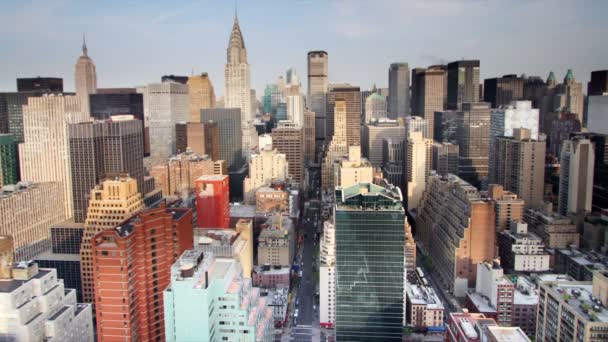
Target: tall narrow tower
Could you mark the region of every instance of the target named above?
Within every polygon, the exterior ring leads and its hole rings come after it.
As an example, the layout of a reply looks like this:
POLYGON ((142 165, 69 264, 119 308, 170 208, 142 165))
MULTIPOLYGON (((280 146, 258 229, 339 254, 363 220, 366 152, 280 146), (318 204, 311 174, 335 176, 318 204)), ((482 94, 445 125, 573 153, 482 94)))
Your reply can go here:
POLYGON ((81 109, 82 114, 90 115, 89 99, 89 95, 97 93, 97 87, 96 70, 94 62, 88 55, 88 51, 84 35, 83 36, 82 55, 79 57, 75 66, 75 81, 76 93, 80 101, 81 109))

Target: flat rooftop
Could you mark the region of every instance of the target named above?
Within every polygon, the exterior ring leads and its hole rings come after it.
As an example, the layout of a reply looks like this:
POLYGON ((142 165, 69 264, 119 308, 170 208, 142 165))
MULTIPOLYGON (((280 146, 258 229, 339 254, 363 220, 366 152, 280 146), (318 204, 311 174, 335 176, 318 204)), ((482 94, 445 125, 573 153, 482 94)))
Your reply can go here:
POLYGON ((591 282, 558 282, 553 284, 553 286, 546 286, 547 290, 551 292, 554 297, 569 300, 566 304, 571 310, 576 312, 587 319, 591 319, 592 316, 596 317, 595 322, 608 323, 608 311, 606 307, 595 302, 591 299, 595 299, 592 294, 592 286, 591 282))
POLYGON ((488 328, 488 333, 494 337, 496 342, 525 342, 530 340, 524 332, 518 327, 489 326, 488 328))

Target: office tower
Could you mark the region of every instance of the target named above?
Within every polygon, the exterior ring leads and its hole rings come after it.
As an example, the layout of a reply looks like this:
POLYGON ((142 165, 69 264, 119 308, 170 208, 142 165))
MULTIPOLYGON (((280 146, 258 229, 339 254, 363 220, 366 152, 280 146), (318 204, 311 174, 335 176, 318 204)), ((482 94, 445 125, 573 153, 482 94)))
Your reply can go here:
POLYGON ((98 184, 106 178, 112 178, 122 174, 127 174, 137 181, 137 187, 143 194, 144 186, 143 147, 141 122, 130 116, 116 116, 111 120, 68 125, 69 155, 73 204, 73 219, 79 223, 86 220, 90 191, 98 184))
POLYGON ((531 138, 531 134, 529 129, 521 128, 523 129, 515 128, 512 137, 502 136, 496 137, 493 146, 493 150, 489 153, 492 156, 489 168, 489 184, 501 184, 507 190, 515 193, 521 197, 525 202, 527 207, 537 208, 541 206, 543 201, 544 187, 544 168, 546 147, 546 143, 545 139, 537 140, 531 138))
POLYGON ((432 165, 432 170, 436 171, 438 175, 444 176, 448 174, 452 174, 457 175, 458 173, 459 146, 455 144, 444 142, 434 142, 433 145, 432 165))
POLYGON ((324 51, 310 51, 307 55, 307 66, 308 78, 307 101, 308 109, 316 114, 315 134, 316 132, 317 149, 322 146, 326 139, 332 139, 326 130, 326 95, 328 88, 328 53, 324 51))
POLYGON ((1 268, 7 273, 11 273, 11 276, 2 280, 2 291, 0 291, 0 300, 4 303, 3 308, 0 312, 0 328, 3 338, 8 341, 77 341, 94 342, 92 311, 91 305, 76 303, 76 290, 64 288, 63 280, 57 278, 57 273, 55 269, 38 268, 37 264, 31 261, 27 261, 9 265, 3 264, 1 268))
POLYGON ((0 235, 12 235, 15 254, 15 260, 19 261, 32 259, 50 246, 49 230, 52 225, 66 220, 66 215, 64 211, 58 208, 58 204, 62 204, 64 195, 62 183, 56 182, 30 183, 22 182, 14 185, 4 186, 0 192, 0 228, 0 235))
POLYGON ((407 191, 407 197, 406 202, 408 211, 417 209, 420 203, 421 198, 426 186, 427 178, 430 174, 433 140, 424 138, 422 131, 415 131, 410 133, 406 140, 406 145, 405 150, 406 155, 404 168, 405 168, 404 176, 407 178, 405 182, 407 191))
POLYGON ((264 111, 265 114, 269 114, 275 117, 277 108, 282 99, 282 95, 277 85, 275 84, 267 84, 264 90, 264 95, 263 99, 264 111))
POLYGON ((70 170, 68 125, 87 121, 90 117, 80 111, 80 104, 77 96, 60 96, 48 95, 42 97, 30 98, 27 105, 23 106, 24 132, 25 143, 19 145, 21 179, 26 181, 43 182, 61 182, 63 186, 63 207, 67 218, 72 217, 73 211, 72 182, 70 170))
POLYGON ((424 138, 428 138, 428 122, 424 118, 417 116, 409 116, 405 118, 406 139, 412 132, 421 132, 424 138))
POLYGON ((591 141, 583 136, 576 136, 563 142, 561 154, 559 191, 558 212, 563 215, 567 215, 571 213, 577 214, 591 211, 592 207, 592 200, 594 177, 595 147, 591 141))
POLYGON ((578 117, 575 113, 563 112, 559 114, 559 118, 553 119, 550 126, 551 128, 548 137, 548 153, 554 157, 559 158, 563 145, 564 141, 568 140, 572 133, 576 133, 581 131, 582 125, 578 117))
POLYGON ((287 120, 288 117, 287 112, 287 106, 285 102, 279 102, 276 109, 276 113, 274 116, 275 121, 280 121, 287 120))
POLYGON ((19 181, 19 171, 18 148, 14 136, 10 134, 0 134, 0 186, 4 185, 15 184, 19 181))
POLYGON ((195 154, 190 150, 183 153, 173 156, 163 164, 155 165, 149 169, 150 174, 154 179, 157 186, 162 189, 162 193, 163 197, 180 196, 193 192, 195 188, 195 180, 204 175, 223 175, 227 174, 227 169, 225 161, 221 160, 215 161, 208 156, 202 156, 195 154))
POLYGON ((220 160, 220 133, 218 123, 211 121, 205 122, 196 122, 180 123, 176 124, 176 153, 178 154, 185 153, 189 148, 191 152, 201 156, 206 155, 210 156, 214 160, 220 160))
POLYGON ((403 193, 405 192, 404 173, 404 169, 405 165, 404 160, 405 140, 401 139, 386 138, 382 140, 382 171, 384 178, 391 184, 399 187, 403 193))
POLYGON ((110 228, 99 233, 91 240, 94 277, 95 299, 98 341, 115 341, 117 337, 134 341, 161 341, 165 339, 163 292, 171 282, 171 266, 184 251, 193 248, 192 210, 185 208, 166 208, 164 202, 160 207, 148 210, 132 216, 115 228, 110 228))
POLYGON ((314 163, 316 159, 316 155, 315 150, 316 146, 315 131, 315 119, 316 113, 309 111, 304 111, 303 136, 304 161, 310 163, 314 163))
POLYGON ((556 89, 556 93, 554 99, 554 110, 564 110, 577 115, 579 121, 582 123, 583 119, 584 95, 582 89, 582 83, 575 80, 571 69, 568 69, 564 79, 563 83, 558 85, 556 89))
POLYGON ((447 76, 446 67, 441 64, 436 66, 431 66, 426 69, 412 69, 412 115, 423 117, 428 122, 428 130, 427 137, 434 140, 434 134, 433 130, 434 124, 434 113, 444 111, 447 100, 447 76))
POLYGON ((304 96, 300 95, 290 95, 286 97, 287 115, 287 120, 294 122, 297 126, 303 126, 304 122, 304 114, 305 100, 304 96))
POLYGON ((364 114, 365 114, 364 119, 365 124, 369 123, 373 120, 383 119, 387 118, 387 103, 385 97, 381 96, 375 91, 365 99, 364 109, 365 107, 364 114))
POLYGON ((255 204, 255 192, 259 187, 270 185, 272 181, 286 181, 289 176, 287 158, 285 154, 279 152, 275 149, 265 147, 257 154, 253 154, 249 163, 249 174, 245 179, 243 183, 245 202, 248 204, 255 204))
POLYGON ((331 85, 326 95, 326 118, 327 137, 330 138, 334 135, 334 125, 335 115, 334 111, 337 101, 344 101, 345 105, 346 114, 345 118, 346 122, 346 141, 347 145, 360 145, 361 121, 361 112, 360 91, 360 87, 354 87, 348 84, 342 84, 338 85, 331 85))
POLYGON ((88 55, 88 50, 83 36, 82 54, 78 59, 75 66, 75 81, 76 95, 80 101, 81 111, 83 114, 90 115, 89 95, 97 93, 97 85, 96 70, 94 62, 88 55))
POLYGON ((406 138, 406 130, 403 124, 396 120, 384 119, 383 120, 373 121, 364 125, 362 131, 361 144, 363 156, 367 158, 375 167, 382 167, 382 142, 384 139, 403 140, 406 138))
POLYGON ((258 265, 284 266, 290 266, 295 255, 295 245, 296 239, 294 233, 294 228, 293 223, 290 218, 278 213, 276 213, 267 220, 258 237, 257 262, 258 265))
POLYGON ((176 75, 170 74, 172 75, 163 75, 161 78, 161 83, 170 82, 174 82, 182 84, 187 85, 187 83, 189 78, 188 76, 184 76, 176 75))
POLYGON ((292 122, 286 121, 279 121, 277 128, 273 129, 271 134, 273 147, 280 153, 284 154, 288 163, 288 171, 292 181, 298 184, 302 184, 304 181, 304 158, 303 135, 303 131, 302 127, 292 122))
POLYGON ((502 185, 494 184, 490 184, 487 193, 488 199, 494 204, 495 218, 495 229, 497 233, 510 229, 509 226, 512 221, 522 221, 524 214, 524 200, 518 197, 518 195, 510 191, 506 191, 502 185))
POLYGON ((515 101, 508 104, 504 104, 501 108, 491 110, 491 137, 493 138, 501 136, 508 137, 513 136, 514 129, 519 128, 530 129, 531 139, 538 140, 539 134, 539 109, 533 109, 531 101, 515 101))
MULTIPOLYGON (((524 77, 523 94, 523 99, 528 100, 532 102, 532 107, 541 109, 543 98, 548 92, 548 86, 542 78, 538 76, 528 76, 524 77)), ((541 112, 541 118, 543 113, 541 112)))
POLYGON ((5 117, 3 119, 5 127, 2 132, 15 135, 16 144, 24 143, 24 119, 23 106, 28 104, 28 98, 35 97, 40 97, 48 93, 37 91, 35 92, 18 92, 0 93, 0 117, 5 117))
POLYGON ((524 99, 524 78, 513 74, 509 74, 501 77, 486 79, 484 81, 484 94, 483 98, 485 102, 491 103, 492 108, 499 108, 500 106, 507 105, 515 101, 519 101, 524 99))
POLYGON ((63 92, 63 78, 45 77, 36 77, 34 78, 17 78, 17 92, 32 92, 36 91, 45 92, 63 92))
POLYGON ((434 113, 433 126, 433 132, 434 140, 440 142, 446 142, 456 144, 458 143, 458 139, 457 135, 458 131, 458 111, 450 110, 443 111, 434 113))
POLYGON ((247 59, 247 53, 236 13, 227 51, 227 62, 225 66, 224 108, 239 108, 241 116, 242 142, 243 154, 248 157, 250 153, 251 143, 251 125, 255 117, 255 110, 251 107, 250 68, 247 59))
POLYGON ((187 82, 190 106, 190 117, 188 121, 192 123, 196 123, 200 122, 200 110, 206 108, 215 108, 215 95, 213 86, 209 78, 208 73, 205 72, 195 76, 190 76, 187 82))
POLYGON ((334 206, 335 217, 336 273, 336 341, 401 341, 403 337, 404 301, 404 231, 405 213, 402 203, 403 198, 399 189, 383 182, 379 185, 368 183, 356 184, 346 188, 337 188, 335 192, 336 202, 334 206))
POLYGON ((218 257, 214 252, 207 253, 197 248, 186 252, 171 266, 168 286, 164 291, 164 326, 166 342, 191 341, 235 340, 242 341, 267 341, 272 339, 274 330, 272 310, 269 306, 271 297, 260 296, 260 289, 252 286, 251 279, 243 278, 241 264, 233 258, 218 257))
POLYGON ((319 258, 320 262, 319 271, 319 304, 320 326, 323 328, 333 328, 335 323, 336 299, 336 254, 335 227, 332 220, 324 222, 322 237, 320 241, 320 253, 319 258))
POLYGON ((130 178, 123 178, 116 180, 106 180, 91 190, 91 193, 83 237, 80 250, 81 260, 82 295, 84 302, 91 303, 95 302, 94 289, 94 268, 92 246, 92 239, 98 233, 117 226, 132 215, 144 208, 142 196, 138 191, 136 179, 130 178))
POLYGON ((598 271, 594 273, 592 282, 564 281, 559 280, 540 282, 536 337, 536 341, 566 340, 581 341, 596 341, 608 339, 606 332, 608 328, 608 311, 604 305, 608 301, 607 294, 608 278, 605 271, 598 271))
POLYGON ((361 157, 361 153, 360 146, 349 146, 348 151, 348 157, 339 160, 335 162, 334 170, 335 174, 334 186, 338 187, 347 188, 353 185, 361 183, 372 183, 374 179, 373 176, 373 169, 369 161, 361 157))
POLYGON ((449 63, 447 66, 447 80, 448 84, 447 89, 447 93, 448 109, 459 109, 459 106, 464 103, 474 103, 479 102, 480 61, 478 60, 463 60, 449 63))
POLYGON ((475 265, 484 261, 493 259, 495 255, 495 215, 493 202, 482 197, 477 189, 461 179, 453 175, 444 176, 430 175, 418 212, 416 233, 418 244, 423 252, 432 258, 437 276, 456 297, 464 297, 468 288, 475 286, 476 276, 476 270, 475 265), (445 239, 444 236, 452 236, 454 239, 445 239))
POLYGON ((394 119, 410 115, 410 80, 409 67, 407 63, 392 63, 389 68, 388 79, 389 85, 388 108, 388 112, 389 118, 394 119))
POLYGON ((512 221, 510 225, 510 229, 497 234, 497 242, 501 265, 506 271, 525 272, 542 272, 550 270, 550 255, 544 251, 545 246, 541 238, 533 233, 528 233, 528 225, 522 221, 512 221))
POLYGON ((151 83, 139 90, 143 94, 144 104, 144 113, 145 117, 149 123, 150 149, 150 157, 155 163, 166 159, 175 153, 176 149, 176 144, 175 125, 180 122, 188 121, 189 117, 188 90, 187 85, 170 81, 160 83, 151 83))
POLYGON ((346 101, 338 100, 335 104, 333 111, 335 117, 334 124, 334 130, 335 134, 332 136, 324 157, 321 167, 321 181, 322 189, 326 190, 333 191, 335 178, 334 169, 334 164, 335 160, 341 157, 348 152, 346 121, 347 108, 346 107, 346 101))
POLYGON ((229 228, 230 224, 230 202, 229 177, 226 175, 203 175, 195 181, 196 206, 197 210, 197 225, 201 228, 229 228))
POLYGON ((593 192, 592 205, 592 211, 597 212, 601 212, 603 208, 608 208, 608 178, 603 175, 608 174, 608 136, 603 134, 589 133, 573 133, 570 137, 578 136, 583 137, 593 142, 595 159, 594 164, 593 192))
POLYGON ((463 103, 461 106, 462 110, 457 113, 457 140, 459 147, 459 169, 458 176, 475 187, 480 188, 482 183, 486 180, 488 173, 488 165, 490 138, 490 124, 491 120, 489 103, 463 103))
POLYGON ((592 71, 590 76, 590 80, 588 83, 587 94, 588 96, 595 95, 601 95, 608 92, 608 70, 599 70, 597 71, 592 71))
POLYGON ((123 115, 125 114, 132 115, 141 122, 143 135, 142 137, 144 145, 144 156, 149 156, 150 152, 149 121, 144 117, 143 94, 137 92, 137 88, 99 88, 96 94, 89 94, 90 108, 90 113, 91 117, 97 120, 105 120, 117 115, 123 115))
POLYGON ((242 141, 241 116, 240 109, 236 108, 216 108, 212 109, 205 109, 201 110, 201 122, 213 121, 218 124, 219 132, 219 159, 225 160, 230 171, 234 171, 238 170, 243 166, 242 149, 242 141))

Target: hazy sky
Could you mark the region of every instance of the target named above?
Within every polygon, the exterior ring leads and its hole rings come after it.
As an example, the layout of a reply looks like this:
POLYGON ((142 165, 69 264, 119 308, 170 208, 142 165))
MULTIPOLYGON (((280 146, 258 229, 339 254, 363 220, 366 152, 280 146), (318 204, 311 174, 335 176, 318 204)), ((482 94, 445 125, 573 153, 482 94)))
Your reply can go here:
MULTIPOLYGON (((411 68, 464 58, 481 60, 481 77, 486 78, 511 73, 546 76, 551 69, 560 80, 571 67, 576 78, 586 83, 592 70, 608 69, 608 25, 605 21, 608 5, 606 0, 373 0, 264 0, 250 1, 240 0, 238 12, 251 67, 252 84, 260 95, 266 83, 272 82, 290 66, 296 67, 305 88, 307 51, 321 49, 329 52, 329 74, 331 82, 349 82, 364 89, 376 84, 387 87, 387 72, 390 62, 408 62, 411 68)), ((17 77, 48 76, 63 77, 66 92, 74 89, 73 66, 80 53, 82 32, 86 33, 89 52, 97 67, 98 87, 128 87, 159 81, 162 74, 188 75, 205 71, 209 73, 218 95, 223 93, 223 74, 227 46, 234 13, 234 1, 209 1, 111 0, 99 1, 77 0, 7 0, 0 2, 0 91, 15 91, 17 77)))

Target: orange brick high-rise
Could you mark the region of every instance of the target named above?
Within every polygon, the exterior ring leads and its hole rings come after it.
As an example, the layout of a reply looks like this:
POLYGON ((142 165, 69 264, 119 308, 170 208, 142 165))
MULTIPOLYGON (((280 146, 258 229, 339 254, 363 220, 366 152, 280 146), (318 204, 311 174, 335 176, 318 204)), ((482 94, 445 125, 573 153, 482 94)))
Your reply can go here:
POLYGON ((101 342, 120 341, 165 341, 164 320, 163 292, 170 282, 170 267, 183 252, 193 247, 192 210, 183 208, 166 208, 164 202, 160 207, 144 211, 131 217, 115 228, 106 230, 96 235, 91 242, 93 254, 95 299, 97 326, 97 340, 101 342))

